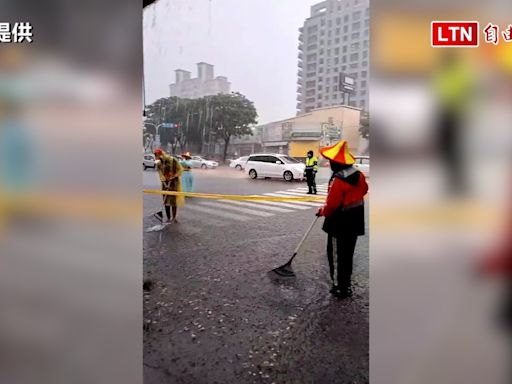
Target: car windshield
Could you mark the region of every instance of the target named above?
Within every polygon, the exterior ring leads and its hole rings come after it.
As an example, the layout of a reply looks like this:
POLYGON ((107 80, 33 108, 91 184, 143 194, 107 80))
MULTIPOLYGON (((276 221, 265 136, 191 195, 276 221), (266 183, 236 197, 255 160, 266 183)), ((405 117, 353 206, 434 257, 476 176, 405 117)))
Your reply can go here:
POLYGON ((288 156, 283 156, 280 158, 286 162, 284 163, 293 164, 299 163, 301 162, 296 159, 288 156))

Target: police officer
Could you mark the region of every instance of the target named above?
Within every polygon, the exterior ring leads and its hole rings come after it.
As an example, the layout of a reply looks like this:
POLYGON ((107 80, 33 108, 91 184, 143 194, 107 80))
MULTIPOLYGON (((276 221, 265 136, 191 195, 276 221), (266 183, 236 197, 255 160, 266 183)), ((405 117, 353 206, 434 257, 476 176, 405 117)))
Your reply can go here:
POLYGON ((306 178, 308 187, 308 194, 317 194, 316 181, 315 183, 316 174, 318 170, 318 159, 314 156, 313 151, 309 150, 307 154, 306 163, 305 161, 306 166, 304 174, 306 178))

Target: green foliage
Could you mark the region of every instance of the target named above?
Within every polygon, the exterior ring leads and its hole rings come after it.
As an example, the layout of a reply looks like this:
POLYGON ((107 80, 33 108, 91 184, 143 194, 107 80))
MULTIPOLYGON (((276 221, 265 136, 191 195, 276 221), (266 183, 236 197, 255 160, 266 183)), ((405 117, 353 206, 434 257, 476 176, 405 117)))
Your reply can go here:
POLYGON ((238 137, 252 134, 251 126, 256 124, 257 113, 253 103, 240 93, 232 93, 230 94, 221 94, 195 99, 184 99, 173 97, 159 99, 147 107, 147 117, 146 132, 153 132, 155 126, 165 123, 181 124, 181 128, 160 128, 159 132, 162 145, 170 144, 174 152, 179 144, 181 152, 187 150, 188 143, 192 143, 202 145, 204 140, 211 137, 224 142, 224 160, 231 137, 238 137))
POLYGON ((369 139, 370 129, 370 118, 368 113, 364 113, 361 117, 360 122, 360 126, 359 131, 361 136, 365 139, 369 139))

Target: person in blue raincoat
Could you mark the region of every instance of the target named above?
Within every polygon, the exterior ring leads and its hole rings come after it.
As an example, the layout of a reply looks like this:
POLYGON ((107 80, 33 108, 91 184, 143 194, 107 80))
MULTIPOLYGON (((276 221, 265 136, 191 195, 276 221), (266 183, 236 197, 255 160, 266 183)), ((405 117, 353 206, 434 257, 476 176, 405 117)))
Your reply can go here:
POLYGON ((191 155, 189 151, 181 156, 184 159, 180 162, 183 168, 182 181, 182 190, 185 192, 194 192, 194 179, 192 171, 191 155))

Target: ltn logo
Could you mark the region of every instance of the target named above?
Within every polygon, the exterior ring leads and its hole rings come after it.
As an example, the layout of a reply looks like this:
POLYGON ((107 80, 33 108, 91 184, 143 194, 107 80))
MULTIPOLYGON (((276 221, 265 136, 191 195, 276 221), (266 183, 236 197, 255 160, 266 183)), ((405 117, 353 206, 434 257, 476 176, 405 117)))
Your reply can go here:
POLYGON ((475 21, 431 21, 431 45, 434 47, 479 47, 479 23, 475 21))

